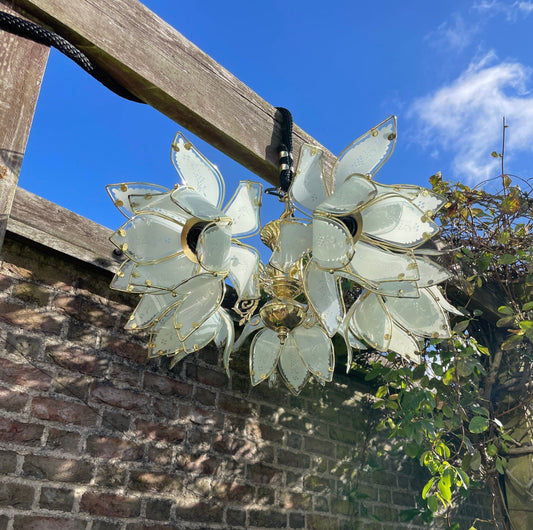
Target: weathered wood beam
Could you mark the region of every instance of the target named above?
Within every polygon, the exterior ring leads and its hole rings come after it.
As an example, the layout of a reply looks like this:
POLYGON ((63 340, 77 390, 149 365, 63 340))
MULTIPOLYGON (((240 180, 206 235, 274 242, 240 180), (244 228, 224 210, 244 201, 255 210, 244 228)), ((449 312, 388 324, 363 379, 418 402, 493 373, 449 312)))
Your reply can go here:
MULTIPOLYGON (((0 31, 0 249, 3 242, 5 231, 17 185, 20 170, 39 92, 49 50, 46 46, 0 31)), ((6 12, 15 13, 10 8, 11 2, 0 0, 0 8, 6 12)))
MULTIPOLYGON (((136 96, 206 141, 272 184, 278 185, 277 150, 280 140, 280 115, 274 108, 174 29, 136 0, 12 0, 15 8, 41 24, 45 24, 78 47, 90 58, 136 96)), ((296 155, 303 141, 320 145, 296 126, 294 132, 294 150, 296 155)), ((326 165, 333 163, 333 156, 326 152, 326 165)))

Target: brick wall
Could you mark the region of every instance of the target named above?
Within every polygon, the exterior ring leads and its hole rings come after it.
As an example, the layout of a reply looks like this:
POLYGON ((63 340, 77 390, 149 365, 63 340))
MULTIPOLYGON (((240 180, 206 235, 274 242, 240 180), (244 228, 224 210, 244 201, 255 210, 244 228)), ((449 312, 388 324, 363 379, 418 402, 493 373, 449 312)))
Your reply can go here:
MULTIPOLYGON (((282 386, 271 389, 266 385, 250 388, 246 354, 237 354, 232 362, 233 380, 227 380, 216 349, 205 349, 169 371, 167 361, 146 361, 144 336, 124 332, 122 328, 137 298, 129 298, 107 290, 111 274, 28 241, 7 235, 0 278, 0 530, 158 530, 180 528, 234 528, 383 529, 424 527, 399 523, 399 511, 415 505, 422 477, 416 477, 412 463, 374 458, 372 409, 365 403, 365 388, 355 378, 336 373, 335 382, 324 389, 310 384, 297 399, 282 386)), ((473 513, 483 515, 486 499, 478 497, 467 507, 469 523, 473 513)))

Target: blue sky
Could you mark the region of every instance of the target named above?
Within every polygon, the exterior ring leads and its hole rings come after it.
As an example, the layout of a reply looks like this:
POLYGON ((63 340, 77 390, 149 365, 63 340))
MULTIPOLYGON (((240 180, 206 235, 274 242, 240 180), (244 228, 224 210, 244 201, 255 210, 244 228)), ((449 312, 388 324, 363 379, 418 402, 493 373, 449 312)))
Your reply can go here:
MULTIPOLYGON (((532 54, 533 46, 533 1, 451 0, 439 2, 382 0, 373 2, 347 1, 318 2, 311 0, 257 2, 208 0, 192 2, 147 0, 143 3, 273 105, 289 107, 297 124, 336 154, 361 134, 393 113, 398 116, 398 139, 395 153, 375 177, 379 182, 427 184, 429 176, 440 170, 446 178, 473 184, 499 174, 499 164, 489 153, 501 150, 501 121, 504 114, 509 125, 506 152, 506 171, 527 178, 531 175, 533 136, 532 54)), ((171 186, 177 179, 169 158, 170 142, 180 126, 149 107, 125 101, 111 93, 60 54, 52 50, 19 181, 24 188, 109 227, 117 228, 124 220, 107 197, 105 184, 137 180, 171 186)), ((226 181, 228 198, 239 179, 260 179, 209 146, 189 135, 197 147, 220 168, 226 181)), ((275 204, 276 198, 265 198, 264 222, 270 220, 270 204, 275 204)))

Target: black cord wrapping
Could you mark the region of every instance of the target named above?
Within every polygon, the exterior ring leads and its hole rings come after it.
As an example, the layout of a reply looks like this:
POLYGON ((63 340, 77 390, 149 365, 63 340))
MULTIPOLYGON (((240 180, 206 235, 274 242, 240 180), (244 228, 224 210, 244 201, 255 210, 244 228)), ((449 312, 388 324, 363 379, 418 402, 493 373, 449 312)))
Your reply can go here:
POLYGON ((45 45, 53 47, 72 60, 111 91, 120 96, 131 101, 141 103, 145 103, 122 86, 106 72, 91 62, 91 60, 79 50, 65 39, 57 34, 39 25, 22 18, 0 11, 0 29, 45 45))
POLYGON ((275 107, 281 113, 283 118, 281 134, 282 138, 282 142, 278 148, 280 168, 280 190, 285 193, 288 191, 294 175, 294 171, 292 151, 293 122, 292 115, 288 109, 281 107, 275 107))

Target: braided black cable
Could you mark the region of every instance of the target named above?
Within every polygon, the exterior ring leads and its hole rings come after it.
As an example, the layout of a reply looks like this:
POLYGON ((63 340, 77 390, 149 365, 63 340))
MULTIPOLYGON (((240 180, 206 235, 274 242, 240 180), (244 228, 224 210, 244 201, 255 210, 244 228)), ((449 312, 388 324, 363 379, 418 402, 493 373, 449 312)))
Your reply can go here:
POLYGON ((9 32, 18 36, 32 40, 41 44, 53 47, 72 60, 97 80, 116 94, 131 101, 145 103, 126 89, 115 80, 106 72, 97 66, 93 64, 89 58, 65 39, 57 34, 45 28, 27 20, 5 12, 0 11, 0 29, 9 32))
POLYGON ((280 160, 280 189, 286 193, 289 188, 293 178, 294 172, 292 152, 292 148, 293 122, 292 115, 288 109, 281 107, 275 107, 281 113, 283 118, 281 135, 282 137, 282 142, 278 148, 280 160))

